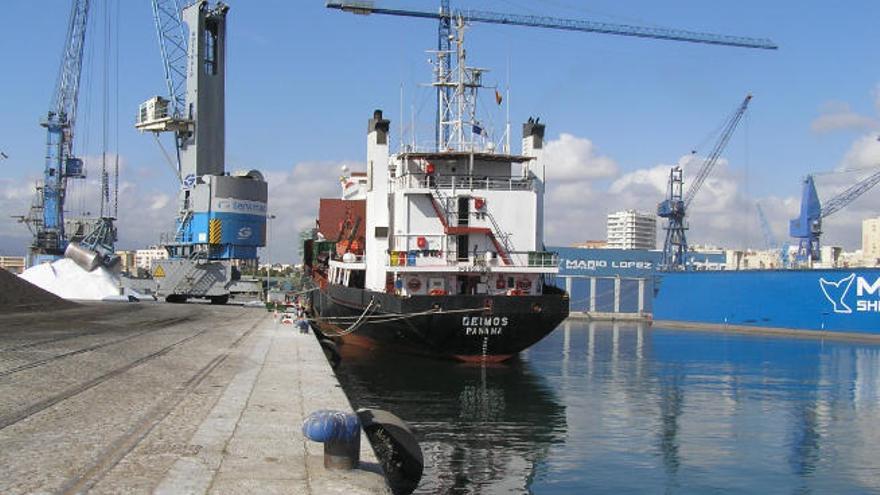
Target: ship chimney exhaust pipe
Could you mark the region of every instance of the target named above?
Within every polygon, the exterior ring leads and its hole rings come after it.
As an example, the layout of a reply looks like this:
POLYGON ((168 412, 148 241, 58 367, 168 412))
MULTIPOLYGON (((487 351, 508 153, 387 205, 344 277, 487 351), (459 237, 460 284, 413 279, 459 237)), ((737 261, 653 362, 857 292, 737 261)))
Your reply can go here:
POLYGON ((388 134, 390 127, 390 121, 383 118, 383 113, 381 109, 374 110, 373 116, 368 123, 368 135, 376 131, 376 144, 383 145, 388 145, 388 134))

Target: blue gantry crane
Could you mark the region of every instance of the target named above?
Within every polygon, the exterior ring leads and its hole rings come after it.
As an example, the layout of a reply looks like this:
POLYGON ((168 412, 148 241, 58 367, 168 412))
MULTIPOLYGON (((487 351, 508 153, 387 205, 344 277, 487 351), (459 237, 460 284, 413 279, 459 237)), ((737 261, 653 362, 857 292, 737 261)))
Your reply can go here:
POLYGON ((667 219, 666 233, 662 261, 663 268, 667 270, 679 270, 687 268, 685 259, 688 248, 686 233, 687 228, 685 219, 689 206, 711 172, 748 107, 752 95, 748 94, 726 122, 720 135, 711 153, 706 157, 689 189, 683 193, 683 174, 680 166, 676 166, 671 169, 667 195, 667 199, 660 203, 657 208, 657 215, 667 219))
POLYGON ((74 156, 74 134, 84 49, 89 16, 90 0, 72 0, 71 9, 61 62, 49 110, 41 125, 47 129, 47 149, 42 184, 38 187, 37 194, 29 212, 22 220, 27 224, 34 237, 28 252, 28 267, 44 261, 52 261, 61 257, 68 245, 64 224, 64 206, 68 180, 85 178, 82 160, 74 156))
POLYGON ((469 22, 511 25, 654 39, 705 44, 760 49, 774 50, 779 47, 769 39, 726 35, 677 29, 631 25, 544 16, 503 13, 469 9, 451 9, 449 0, 440 0, 440 6, 437 12, 406 9, 383 8, 370 1, 331 1, 326 2, 326 7, 362 15, 377 14, 439 20, 438 41, 439 73, 437 79, 437 103, 436 135, 438 148, 449 141, 448 128, 442 123, 452 121, 453 109, 451 105, 455 88, 448 80, 451 73, 451 31, 453 18, 469 22))
POLYGON ((820 241, 822 226, 822 219, 831 215, 847 206, 880 182, 880 171, 878 171, 857 182, 842 192, 828 200, 823 206, 818 197, 813 176, 809 174, 804 178, 802 192, 800 215, 790 221, 789 234, 800 242, 796 259, 799 263, 811 263, 820 260, 820 241))

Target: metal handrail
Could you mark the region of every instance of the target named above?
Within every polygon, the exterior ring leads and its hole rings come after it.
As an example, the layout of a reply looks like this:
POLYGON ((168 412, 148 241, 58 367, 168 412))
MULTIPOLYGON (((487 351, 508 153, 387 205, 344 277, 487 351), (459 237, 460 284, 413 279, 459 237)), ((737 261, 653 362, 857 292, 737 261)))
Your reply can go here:
POLYGON ((496 237, 500 240, 502 245, 507 253, 511 253, 513 251, 509 241, 511 233, 502 230, 491 212, 487 210, 483 212, 489 219, 493 227, 494 232, 496 237))
POLYGON ((497 177, 466 175, 462 176, 456 175, 427 174, 419 173, 408 173, 392 179, 394 186, 399 189, 419 188, 426 189, 452 189, 520 191, 529 191, 534 190, 533 178, 507 177, 497 177))
MULTIPOLYGON (((355 261, 352 263, 366 263, 366 256, 362 254, 346 253, 347 254, 353 254, 355 257, 355 261)), ((345 263, 348 263, 342 259, 344 255, 340 255, 337 253, 332 253, 330 260, 345 263)))
POLYGON ((438 256, 425 255, 424 253, 436 252, 436 250, 426 251, 410 250, 412 251, 394 251, 386 252, 385 258, 386 266, 418 266, 418 259, 437 260, 437 265, 429 264, 421 266, 435 266, 439 267, 462 266, 489 267, 489 266, 530 268, 539 267, 557 267, 559 263, 559 256, 557 252, 537 251, 516 251, 507 253, 512 263, 506 266, 498 257, 489 262, 486 256, 487 252, 495 254, 495 252, 486 250, 469 253, 468 260, 459 260, 456 252, 448 251, 440 251, 438 256))

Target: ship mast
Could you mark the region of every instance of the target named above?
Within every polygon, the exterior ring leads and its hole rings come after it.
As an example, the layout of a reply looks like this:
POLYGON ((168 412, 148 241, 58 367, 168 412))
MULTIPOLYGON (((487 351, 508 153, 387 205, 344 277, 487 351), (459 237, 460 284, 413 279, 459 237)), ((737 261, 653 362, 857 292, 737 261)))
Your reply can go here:
POLYGON ((459 16, 455 18, 455 25, 451 35, 452 40, 450 44, 454 51, 436 51, 435 72, 435 81, 431 84, 438 89, 438 103, 441 111, 437 112, 437 151, 476 151, 478 146, 485 142, 488 132, 477 118, 476 109, 479 88, 483 87, 482 76, 488 69, 467 66, 464 39, 466 24, 463 17, 459 16), (455 55, 455 67, 447 71, 446 58, 455 55))

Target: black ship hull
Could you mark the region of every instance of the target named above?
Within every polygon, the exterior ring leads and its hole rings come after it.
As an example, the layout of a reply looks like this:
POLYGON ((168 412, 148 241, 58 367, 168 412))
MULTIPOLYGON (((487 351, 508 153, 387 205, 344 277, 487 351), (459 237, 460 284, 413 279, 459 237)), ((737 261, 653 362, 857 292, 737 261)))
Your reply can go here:
POLYGON ((456 295, 400 297, 393 294, 326 284, 322 288, 311 293, 311 307, 319 331, 327 336, 340 338, 347 343, 368 346, 381 346, 403 352, 420 354, 471 362, 501 362, 536 343, 556 328, 569 315, 569 303, 567 294, 552 287, 547 288, 547 293, 535 296, 516 296, 456 295))

